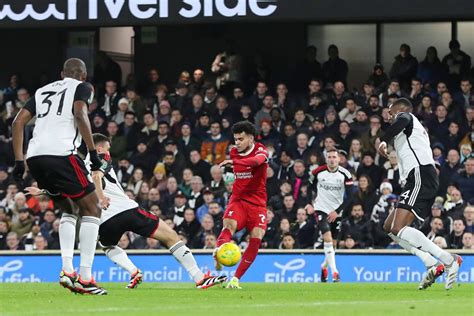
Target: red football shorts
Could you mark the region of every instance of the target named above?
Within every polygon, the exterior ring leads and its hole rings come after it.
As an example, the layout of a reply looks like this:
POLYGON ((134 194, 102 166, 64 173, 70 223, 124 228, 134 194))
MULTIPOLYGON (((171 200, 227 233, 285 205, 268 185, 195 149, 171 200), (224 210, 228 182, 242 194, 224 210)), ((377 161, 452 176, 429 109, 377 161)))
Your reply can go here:
POLYGON ((237 221, 237 231, 239 231, 246 227, 248 232, 251 232, 254 227, 258 227, 266 231, 267 225, 267 209, 264 207, 255 205, 242 200, 232 202, 228 205, 223 217, 224 218, 232 219, 237 221))

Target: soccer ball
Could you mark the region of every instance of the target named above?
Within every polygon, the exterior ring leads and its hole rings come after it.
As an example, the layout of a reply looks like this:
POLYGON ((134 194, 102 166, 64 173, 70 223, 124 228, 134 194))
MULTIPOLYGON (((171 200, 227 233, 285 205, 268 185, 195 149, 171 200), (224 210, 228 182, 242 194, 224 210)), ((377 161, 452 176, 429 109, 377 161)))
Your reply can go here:
POLYGON ((241 252, 239 248, 236 244, 229 242, 228 243, 222 244, 218 249, 216 255, 218 262, 223 265, 226 266, 230 267, 235 265, 240 261, 241 257, 241 252))

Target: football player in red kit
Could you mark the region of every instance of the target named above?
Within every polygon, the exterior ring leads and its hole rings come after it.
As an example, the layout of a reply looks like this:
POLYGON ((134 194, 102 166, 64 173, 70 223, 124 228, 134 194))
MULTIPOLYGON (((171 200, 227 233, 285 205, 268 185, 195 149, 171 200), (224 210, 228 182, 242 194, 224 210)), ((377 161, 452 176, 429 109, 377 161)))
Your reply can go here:
POLYGON ((254 125, 246 121, 242 121, 233 125, 232 130, 235 141, 235 146, 230 152, 230 160, 226 160, 220 163, 219 167, 228 166, 232 166, 235 177, 231 197, 223 218, 223 229, 217 240, 217 244, 214 253, 214 259, 217 271, 222 268, 216 259, 215 255, 218 247, 227 242, 231 241, 233 234, 242 229, 246 228, 250 235, 249 244, 243 255, 234 277, 227 283, 227 288, 236 288, 240 289, 239 280, 244 274, 256 258, 261 241, 265 234, 267 225, 267 212, 266 205, 267 199, 266 184, 268 161, 268 154, 266 148, 261 144, 254 141, 256 130, 254 125))

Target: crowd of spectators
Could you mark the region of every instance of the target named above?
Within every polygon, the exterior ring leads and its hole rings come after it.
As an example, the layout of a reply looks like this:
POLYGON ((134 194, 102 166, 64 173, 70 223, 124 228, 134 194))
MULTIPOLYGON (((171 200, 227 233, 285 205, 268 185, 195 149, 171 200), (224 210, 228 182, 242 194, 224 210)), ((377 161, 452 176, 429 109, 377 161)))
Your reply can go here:
MULTIPOLYGON (((146 81, 137 80, 131 74, 124 87, 117 80, 117 68, 110 59, 92 79, 98 93, 89 108, 92 132, 107 134, 113 143, 110 151, 119 181, 128 196, 137 201, 139 205, 163 218, 191 248, 213 249, 222 226, 222 216, 232 191, 233 175, 215 165, 227 158, 233 142, 231 125, 244 119, 254 123, 258 130, 257 140, 266 145, 271 158, 267 174, 268 210, 268 228, 262 244, 263 248, 322 248, 322 241, 316 221, 303 208, 308 202, 309 172, 323 163, 326 149, 335 147, 339 149, 341 164, 353 174, 355 187, 344 215, 337 241, 338 248, 396 248, 382 228, 384 220, 392 210, 402 189, 395 152, 391 151, 388 159, 378 156, 373 144, 390 125, 388 106, 392 100, 401 97, 409 98, 414 105, 414 113, 426 128, 429 135, 440 181, 438 195, 429 218, 415 224, 430 238, 443 248, 474 249, 474 157, 472 151, 473 140, 474 100, 471 60, 455 40, 448 44, 451 52, 440 61, 435 47, 428 47, 425 60, 419 62, 410 52, 410 46, 403 44, 388 74, 382 64, 376 64, 366 82, 356 91, 347 90, 348 64, 339 57, 337 46, 331 45, 328 50, 329 60, 322 64, 317 61, 316 47, 308 47, 305 61, 301 65, 301 75, 294 81, 306 80, 296 91, 290 91, 289 84, 283 82, 269 87, 266 75, 271 72, 257 64, 252 81, 246 81, 239 73, 239 57, 233 52, 220 53, 211 65, 191 71, 181 71, 174 86, 165 85, 157 68, 149 69, 146 81)), ((10 174, 13 164, 11 125, 16 114, 34 93, 23 86, 18 75, 12 75, 6 87, 0 90, 0 250, 60 249, 58 235, 60 212, 46 195, 39 198, 25 196, 19 183, 14 182, 10 174)), ((153 249, 164 248, 157 241, 126 233, 122 237, 118 245, 125 249, 153 249)), ((233 237, 244 248, 248 236, 245 231, 233 237)), ((34 128, 34 119, 26 128, 26 139, 30 139, 34 128)), ((36 184, 33 179, 28 178, 24 185, 36 184)))

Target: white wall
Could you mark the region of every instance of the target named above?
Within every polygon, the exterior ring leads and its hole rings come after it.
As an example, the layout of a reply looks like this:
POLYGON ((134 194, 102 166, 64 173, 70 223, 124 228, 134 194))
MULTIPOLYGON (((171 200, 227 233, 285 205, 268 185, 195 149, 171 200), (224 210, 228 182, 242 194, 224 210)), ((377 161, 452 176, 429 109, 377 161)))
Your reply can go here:
POLYGON ((458 22, 458 39, 461 45, 461 49, 465 52, 470 55, 472 60, 474 59, 474 22, 458 22))
POLYGON ((125 54, 132 54, 131 39, 134 35, 133 27, 111 27, 109 28, 100 28, 100 49, 107 52, 111 52, 125 54))
POLYGON ((308 26, 308 45, 315 45, 318 49, 318 55, 317 59, 322 63, 328 59, 327 49, 330 44, 335 44, 339 49, 339 54, 342 59, 346 60, 349 66, 348 83, 348 88, 352 89, 355 86, 359 88, 368 77, 373 66, 376 60, 376 29, 375 24, 343 24, 339 25, 314 25, 308 26))
POLYGON ((411 52, 420 62, 426 57, 426 51, 429 46, 434 46, 438 51, 439 58, 442 59, 449 51, 448 45, 451 38, 451 22, 442 22, 438 23, 392 23, 382 24, 381 29, 382 44, 381 47, 381 60, 388 74, 394 61, 394 57, 399 54, 399 48, 402 43, 408 44, 411 48, 411 52))

